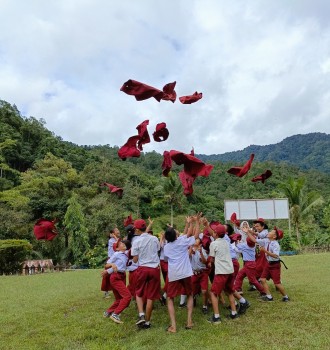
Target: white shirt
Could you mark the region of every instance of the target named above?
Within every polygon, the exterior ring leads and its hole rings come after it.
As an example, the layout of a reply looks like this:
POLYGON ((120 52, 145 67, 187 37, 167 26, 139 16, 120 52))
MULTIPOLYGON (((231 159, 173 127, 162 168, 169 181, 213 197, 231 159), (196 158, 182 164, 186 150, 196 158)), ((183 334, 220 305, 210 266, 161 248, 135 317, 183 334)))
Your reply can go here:
MULTIPOLYGON (((193 252, 190 257, 191 266, 194 271, 199 271, 207 268, 205 264, 201 261, 201 254, 199 250, 194 250, 194 254, 193 252)), ((208 255, 207 251, 203 248, 202 249, 202 254, 207 261, 208 255)))
POLYGON ((168 278, 169 282, 175 281, 189 277, 193 275, 192 268, 190 262, 188 248, 196 242, 194 236, 187 237, 186 235, 182 235, 177 238, 174 242, 169 242, 165 245, 164 250, 164 255, 168 262, 168 278))
MULTIPOLYGON (((138 268, 139 264, 138 262, 133 262, 133 259, 130 259, 127 266, 126 270, 131 272, 135 271, 138 268)), ((138 238, 140 237, 136 235, 135 237, 135 234, 132 238, 131 243, 132 245, 134 241, 138 238)))
POLYGON ((110 259, 115 252, 113 249, 113 244, 117 242, 117 240, 116 239, 112 237, 112 239, 111 237, 108 241, 108 256, 110 259))
POLYGON ((149 267, 154 268, 158 267, 160 262, 159 258, 158 253, 160 246, 158 238, 145 232, 135 239, 132 246, 131 253, 132 256, 138 256, 138 262, 139 266, 149 267))
POLYGON ((210 251, 209 256, 214 257, 215 273, 216 274, 230 274, 234 272, 234 270, 231 255, 230 257, 230 252, 228 242, 224 239, 226 238, 218 238, 210 244, 210 251))
POLYGON ((125 272, 126 268, 127 260, 128 262, 128 257, 125 252, 117 251, 116 251, 108 261, 111 263, 115 264, 117 266, 118 272, 125 272))
POLYGON ((268 251, 278 256, 278 258, 275 258, 270 256, 266 254, 266 259, 269 261, 278 261, 280 260, 279 255, 280 257, 280 246, 277 240, 272 240, 272 241, 267 238, 263 239, 257 239, 257 243, 268 251))

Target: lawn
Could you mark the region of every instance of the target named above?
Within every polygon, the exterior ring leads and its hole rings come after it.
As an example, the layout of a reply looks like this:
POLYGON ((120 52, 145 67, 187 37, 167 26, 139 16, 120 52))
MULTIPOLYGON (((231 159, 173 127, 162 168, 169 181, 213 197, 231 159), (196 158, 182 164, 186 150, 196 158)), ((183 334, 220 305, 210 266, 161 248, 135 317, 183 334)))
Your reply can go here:
MULTIPOLYGON (((177 334, 167 334, 165 330, 169 322, 166 308, 156 301, 152 322, 152 328, 147 330, 136 330, 135 321, 137 316, 136 307, 133 303, 122 315, 123 324, 119 325, 101 316, 113 299, 105 299, 99 289, 101 280, 98 270, 81 270, 25 276, 0 276, 0 349, 11 350, 47 349, 51 350, 98 349, 192 349, 330 349, 330 307, 330 253, 323 253, 283 257, 289 270, 282 269, 282 280, 291 299, 290 303, 282 303, 279 294, 272 289, 275 301, 271 303, 262 303, 257 298, 257 292, 245 292, 244 296, 250 301, 251 305, 246 314, 237 320, 224 320, 219 326, 207 323, 207 316, 202 315, 200 300, 194 311, 195 328, 191 330, 184 330, 186 309, 177 309, 178 329, 177 334)), ((222 309, 222 320, 228 312, 222 309)))

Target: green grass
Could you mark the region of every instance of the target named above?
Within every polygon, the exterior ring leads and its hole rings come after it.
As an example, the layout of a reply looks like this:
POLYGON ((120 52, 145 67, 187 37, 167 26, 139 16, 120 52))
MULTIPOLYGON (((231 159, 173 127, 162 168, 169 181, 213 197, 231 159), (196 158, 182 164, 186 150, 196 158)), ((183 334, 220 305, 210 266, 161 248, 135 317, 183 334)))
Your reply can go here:
MULTIPOLYGON (((257 300, 257 292, 245 292, 245 296, 252 304, 246 315, 235 321, 224 320, 220 325, 210 325, 200 310, 200 301, 194 311, 195 328, 188 331, 184 329, 186 314, 185 310, 177 309, 178 334, 166 334, 165 329, 169 323, 167 309, 157 302, 153 314, 151 329, 138 331, 135 325, 137 313, 134 303, 122 314, 123 325, 114 324, 111 320, 102 318, 102 313, 114 299, 103 299, 103 294, 99 290, 101 279, 97 270, 87 270, 58 273, 52 273, 29 276, 0 276, 0 349, 12 350, 73 349, 169 349, 173 350, 188 349, 330 349, 330 309, 330 253, 284 257, 288 270, 282 269, 282 281, 292 301, 288 303, 283 303, 279 294, 272 290, 275 301, 271 303, 263 303, 257 300)), ((222 310, 223 317, 228 313, 222 310)))

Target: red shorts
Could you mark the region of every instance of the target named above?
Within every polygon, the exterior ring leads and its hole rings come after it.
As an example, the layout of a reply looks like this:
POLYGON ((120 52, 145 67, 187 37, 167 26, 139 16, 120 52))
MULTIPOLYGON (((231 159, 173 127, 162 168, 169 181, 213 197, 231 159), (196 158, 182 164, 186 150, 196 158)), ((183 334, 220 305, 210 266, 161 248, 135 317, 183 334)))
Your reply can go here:
POLYGON ((163 260, 160 260, 161 273, 162 273, 163 278, 164 282, 166 281, 166 277, 168 272, 168 262, 163 260))
POLYGON ((261 275, 261 278, 270 279, 272 279, 275 285, 276 284, 281 284, 281 265, 280 261, 272 263, 268 262, 265 266, 261 275))
POLYGON ((102 277, 101 287, 101 291, 107 292, 112 290, 110 279, 111 274, 107 274, 106 276, 102 277))
POLYGON ((240 265, 238 260, 236 259, 232 259, 234 270, 234 277, 235 279, 237 275, 239 270, 240 265))
POLYGON ((135 297, 136 293, 136 286, 137 274, 137 270, 133 270, 135 271, 129 271, 129 283, 127 287, 129 290, 132 296, 135 297))
POLYGON ((136 283, 136 296, 145 298, 151 300, 158 300, 160 297, 160 267, 153 268, 149 267, 139 266, 136 272, 137 276, 136 283))
POLYGON ((256 274, 256 278, 259 279, 265 266, 268 264, 265 253, 262 251, 257 255, 256 253, 256 269, 255 267, 256 274))
POLYGON ((233 273, 231 274, 216 274, 213 281, 211 288, 211 292, 216 295, 220 295, 223 291, 230 294, 234 292, 234 275, 233 273))
POLYGON ((194 272, 194 275, 192 275, 192 283, 193 295, 199 294, 202 291, 207 291, 208 289, 208 270, 202 270, 198 273, 194 272))
POLYGON ((191 276, 186 278, 170 282, 168 282, 167 287, 167 297, 172 298, 173 298, 179 295, 192 295, 193 293, 192 284, 192 280, 191 276))

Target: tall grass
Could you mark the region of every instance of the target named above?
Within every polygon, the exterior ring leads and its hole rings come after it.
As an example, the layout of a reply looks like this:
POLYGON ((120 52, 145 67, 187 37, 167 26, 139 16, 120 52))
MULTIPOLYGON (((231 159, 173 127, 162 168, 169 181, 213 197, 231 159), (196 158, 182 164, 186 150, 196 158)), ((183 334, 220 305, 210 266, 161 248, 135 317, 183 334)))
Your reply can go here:
POLYGON ((229 312, 221 309, 223 322, 219 325, 212 325, 206 321, 209 316, 202 315, 200 300, 194 311, 194 320, 195 326, 193 330, 185 330, 186 309, 177 309, 178 334, 167 334, 165 330, 169 322, 166 308, 156 301, 152 322, 152 329, 138 331, 135 324, 137 314, 135 303, 122 313, 123 325, 114 324, 110 319, 103 319, 102 314, 114 298, 105 299, 99 289, 101 280, 98 270, 87 270, 26 276, 0 276, 0 349, 14 350, 47 349, 53 350, 96 349, 169 349, 173 350, 186 349, 330 349, 329 333, 330 309, 330 253, 284 257, 288 270, 282 269, 282 281, 291 299, 290 303, 283 303, 279 294, 272 289, 275 299, 274 303, 263 303, 257 300, 257 292, 245 292, 244 296, 250 301, 251 305, 246 314, 237 320, 226 320, 225 315, 229 312))

